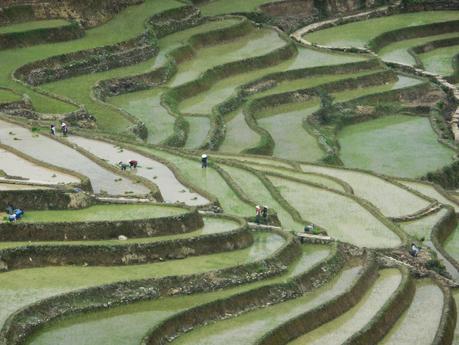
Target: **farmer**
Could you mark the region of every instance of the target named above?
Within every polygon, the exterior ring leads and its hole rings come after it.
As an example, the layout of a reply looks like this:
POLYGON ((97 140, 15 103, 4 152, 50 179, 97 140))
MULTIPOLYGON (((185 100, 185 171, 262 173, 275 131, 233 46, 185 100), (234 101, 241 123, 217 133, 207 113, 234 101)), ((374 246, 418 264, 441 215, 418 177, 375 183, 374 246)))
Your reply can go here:
POLYGON ((256 223, 259 224, 260 224, 261 210, 261 208, 258 204, 256 207, 256 223))
POLYGON ((23 214, 24 216, 24 211, 21 209, 15 209, 14 212, 15 216, 16 214, 16 219, 18 219, 22 218, 23 214))
POLYGON ((64 136, 67 136, 68 132, 68 125, 67 127, 66 123, 62 122, 61 125, 61 130, 64 136))
POLYGON ((55 136, 56 134, 56 128, 54 124, 51 124, 50 129, 51 135, 55 136))
POLYGON ((122 171, 126 171, 129 166, 130 168, 130 165, 128 164, 126 164, 121 161, 117 164, 120 166, 120 167, 122 171))
POLYGON ((411 244, 411 248, 409 252, 413 257, 417 257, 418 253, 419 255, 420 249, 420 248, 415 245, 417 244, 413 243, 411 244))
POLYGON ((304 232, 307 233, 312 233, 314 230, 314 223, 313 225, 312 223, 304 227, 304 232))
POLYGON ((263 206, 261 213, 262 213, 262 216, 265 222, 267 222, 268 214, 268 208, 267 206, 263 206))
POLYGON ((138 164, 138 161, 136 160, 130 160, 129 163, 130 169, 134 169, 132 168, 136 169, 138 164))
POLYGON ((202 168, 207 168, 208 164, 208 156, 206 154, 202 154, 201 158, 202 168))

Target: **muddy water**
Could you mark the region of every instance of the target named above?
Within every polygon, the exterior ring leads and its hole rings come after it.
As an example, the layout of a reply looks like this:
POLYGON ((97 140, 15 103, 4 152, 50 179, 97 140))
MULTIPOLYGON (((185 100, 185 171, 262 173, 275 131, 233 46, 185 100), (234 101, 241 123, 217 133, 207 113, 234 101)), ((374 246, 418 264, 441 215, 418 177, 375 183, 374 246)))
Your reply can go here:
POLYGON ((443 204, 452 206, 456 212, 459 212, 459 205, 456 203, 448 199, 437 191, 432 185, 425 183, 420 182, 399 180, 399 182, 431 198, 435 199, 439 202, 443 204))
POLYGON ((182 297, 164 298, 158 300, 142 302, 110 309, 110 310, 97 312, 75 317, 49 325, 33 337, 28 343, 36 345, 43 344, 49 345, 62 343, 80 345, 105 344, 115 345, 138 344, 149 329, 157 325, 166 318, 186 309, 220 298, 227 297, 259 286, 282 281, 291 276, 308 269, 315 263, 324 258, 329 250, 320 246, 305 246, 303 256, 287 274, 271 279, 215 292, 182 297))
POLYGON ((418 282, 416 286, 416 292, 412 303, 408 309, 399 320, 387 336, 383 340, 380 345, 409 345, 413 344, 420 345, 431 345, 436 333, 440 322, 443 305, 443 294, 440 288, 430 280, 424 280, 418 282))
POLYGON ((398 217, 414 213, 428 206, 429 202, 406 190, 379 177, 361 172, 317 166, 302 164, 303 171, 319 173, 331 176, 342 180, 351 186, 355 195, 363 198, 370 202, 382 211, 384 215, 390 217, 398 217))
POLYGON ((104 191, 111 195, 122 195, 127 193, 142 194, 148 194, 149 190, 141 184, 137 184, 127 179, 113 173, 103 168, 78 152, 56 141, 44 136, 34 134, 25 128, 2 121, 0 121, 0 139, 3 144, 8 145, 29 155, 38 160, 75 171, 88 177, 96 194, 104 191))
POLYGON ((198 329, 178 338, 177 344, 198 344, 207 345, 224 343, 235 344, 254 344, 263 334, 289 320, 318 306, 323 303, 325 303, 338 295, 348 288, 356 278, 361 268, 355 267, 344 271, 330 283, 324 287, 293 300, 250 312, 237 317, 215 323, 198 329))
POLYGON ((224 141, 220 147, 219 150, 223 152, 238 153, 246 149, 252 148, 258 143, 260 139, 260 135, 251 129, 248 125, 245 119, 242 109, 239 109, 231 116, 226 124, 226 133, 224 141))
POLYGON ((259 260, 268 256, 281 247, 284 242, 283 238, 278 235, 267 233, 254 233, 254 245, 246 249, 229 252, 186 258, 179 264, 175 261, 167 261, 159 263, 129 266, 99 267, 83 267, 73 266, 40 268, 19 270, 0 274, 0 327, 12 311, 16 310, 30 303, 55 294, 76 289, 119 281, 199 273, 222 268, 229 267, 259 260))
POLYGON ((102 141, 80 137, 72 136, 68 140, 93 154, 105 160, 114 165, 121 161, 125 163, 131 160, 137 160, 139 164, 138 168, 130 171, 136 175, 141 176, 153 182, 158 186, 165 201, 169 203, 182 202, 188 205, 200 205, 207 204, 208 200, 198 194, 191 191, 177 180, 174 174, 166 165, 133 151, 102 141))
POLYGON ((314 345, 319 344, 336 345, 341 344, 367 324, 383 306, 399 286, 402 278, 401 272, 396 269, 388 269, 380 271, 380 276, 359 303, 354 307, 336 319, 301 337, 290 343, 291 345, 308 344, 314 345))
POLYGON ((307 35, 303 38, 312 42, 322 44, 334 46, 354 46, 363 47, 373 38, 381 34, 390 30, 395 30, 400 28, 459 19, 459 14, 454 11, 425 11, 425 12, 402 14, 383 17, 342 25, 327 29, 317 31, 307 35))
POLYGON ((220 165, 235 181, 258 205, 266 205, 270 209, 275 210, 282 225, 285 229, 301 231, 305 224, 296 222, 284 207, 275 200, 269 191, 264 185, 256 176, 249 172, 239 168, 232 167, 225 165, 220 165))
POLYGON ((393 176, 408 177, 418 177, 451 163, 454 152, 437 141, 437 137, 431 126, 428 118, 402 115, 392 115, 345 127, 337 134, 341 147, 340 156, 346 166, 356 168, 367 169, 393 176))
POLYGON ((258 124, 269 132, 274 140, 275 144, 273 155, 276 157, 288 159, 313 162, 318 160, 323 157, 324 153, 320 147, 315 136, 314 136, 304 129, 302 124, 304 119, 318 109, 317 105, 311 103, 311 106, 297 110, 282 112, 272 116, 262 118, 257 120, 258 124))
POLYGON ((69 183, 80 183, 79 179, 73 176, 40 166, 34 163, 28 161, 6 150, 0 149, 0 169, 8 175, 11 176, 20 177, 27 180, 27 182, 31 182, 48 184, 69 183))
POLYGON ((282 195, 293 207, 297 209, 304 219, 320 226, 326 229, 329 235, 340 240, 362 247, 394 247, 400 245, 400 241, 399 237, 368 211, 351 199, 325 190, 299 183, 282 179, 277 177, 268 177, 278 189, 282 195))

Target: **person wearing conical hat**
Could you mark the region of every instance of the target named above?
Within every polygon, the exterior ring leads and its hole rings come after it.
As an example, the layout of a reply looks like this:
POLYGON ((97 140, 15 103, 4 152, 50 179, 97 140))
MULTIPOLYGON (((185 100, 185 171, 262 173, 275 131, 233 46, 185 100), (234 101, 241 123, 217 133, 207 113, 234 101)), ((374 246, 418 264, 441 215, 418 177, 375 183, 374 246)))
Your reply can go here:
POLYGON ((208 156, 206 154, 202 154, 201 157, 202 168, 207 168, 208 164, 208 156))

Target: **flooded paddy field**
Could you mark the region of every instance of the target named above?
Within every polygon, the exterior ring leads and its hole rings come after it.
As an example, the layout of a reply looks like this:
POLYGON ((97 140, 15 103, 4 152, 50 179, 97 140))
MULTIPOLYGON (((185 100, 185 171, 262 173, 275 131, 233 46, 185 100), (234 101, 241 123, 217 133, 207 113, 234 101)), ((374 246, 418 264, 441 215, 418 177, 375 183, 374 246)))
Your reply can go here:
POLYGON ((398 62, 438 74, 455 84, 459 12, 432 1, 428 10, 394 2, 387 14, 369 2, 344 1, 324 2, 247 0, 227 1, 146 0, 137 2, 110 0, 103 3, 85 0, 60 4, 10 2, 0 8, 0 36, 19 39, 13 49, 0 46, 0 210, 2 232, 27 227, 30 237, 0 242, 0 345, 103 344, 256 344, 276 335, 275 344, 344 344, 364 334, 380 344, 458 344, 455 309, 450 294, 457 300, 459 244, 454 211, 458 212, 457 144, 454 140, 456 122, 450 120, 455 111, 454 91, 438 87, 442 79, 423 78, 421 72, 385 62, 398 62), (143 226, 144 222, 164 222, 165 231, 136 236, 98 235, 100 224, 143 226), (280 331, 308 313, 321 312, 333 307, 333 317, 320 322, 308 332, 290 329, 285 339, 280 331), (91 238, 46 237, 59 223, 62 229, 91 232, 91 238), (14 224, 8 214, 25 207, 25 215, 14 224), (107 294, 79 297, 79 290, 90 288, 107 294), (322 22, 336 15, 343 18, 329 27, 321 30, 322 22), (183 219, 193 215, 200 224, 190 230, 183 219), (137 161, 137 168, 120 169, 119 162, 137 161), (78 38, 64 35, 69 26, 80 32, 78 38), (20 43, 36 34, 44 43, 20 43), (422 249, 417 257, 409 254, 413 242, 422 249), (59 130, 62 120, 71 131, 65 138, 59 130), (301 36, 307 25, 317 25, 314 32, 301 36), (121 262, 107 257, 123 251, 121 262), (32 201, 39 206, 36 211, 23 206, 32 201), (97 251, 93 258, 81 256, 84 251, 97 251), (342 47, 372 48, 372 53, 342 47), (50 132, 51 123, 59 129, 55 137, 50 132), (345 18, 366 11, 366 16, 345 18), (328 47, 311 46, 301 40, 328 47), (156 286, 158 277, 166 286, 156 286))

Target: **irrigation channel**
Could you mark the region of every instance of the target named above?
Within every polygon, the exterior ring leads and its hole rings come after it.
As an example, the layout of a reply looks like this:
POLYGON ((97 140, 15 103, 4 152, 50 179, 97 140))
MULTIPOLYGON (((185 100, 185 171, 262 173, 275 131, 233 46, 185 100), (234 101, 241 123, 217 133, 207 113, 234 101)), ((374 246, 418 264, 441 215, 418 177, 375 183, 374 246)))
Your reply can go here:
POLYGON ((459 344, 459 327, 456 303, 459 299, 459 110, 459 3, 455 1, 338 1, 207 0, 75 1, 56 2, 11 0, 0 4, 0 345, 105 344, 141 345, 184 344, 401 344, 444 345, 459 344))

